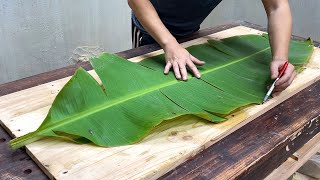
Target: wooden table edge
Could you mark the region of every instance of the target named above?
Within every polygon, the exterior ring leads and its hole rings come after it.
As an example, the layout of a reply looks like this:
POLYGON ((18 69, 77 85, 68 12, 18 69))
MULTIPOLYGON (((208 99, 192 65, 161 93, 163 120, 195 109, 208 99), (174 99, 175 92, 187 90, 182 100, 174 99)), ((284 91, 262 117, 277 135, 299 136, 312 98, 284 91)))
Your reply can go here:
POLYGON ((291 176, 303 165, 314 155, 318 152, 320 152, 320 133, 316 135, 305 144, 296 152, 283 163, 277 168, 268 175, 265 179, 266 180, 283 179, 287 179, 291 176))
POLYGON ((320 109, 319 105, 320 99, 320 79, 314 83, 260 116, 201 152, 167 173, 159 179, 191 179, 195 178, 200 179, 262 179, 268 176, 273 170, 277 168, 312 138, 320 132, 320 109), (235 147, 240 147, 240 150, 235 150, 235 147), (306 102, 309 104, 302 105, 306 102), (243 168, 238 167, 243 166, 243 168))

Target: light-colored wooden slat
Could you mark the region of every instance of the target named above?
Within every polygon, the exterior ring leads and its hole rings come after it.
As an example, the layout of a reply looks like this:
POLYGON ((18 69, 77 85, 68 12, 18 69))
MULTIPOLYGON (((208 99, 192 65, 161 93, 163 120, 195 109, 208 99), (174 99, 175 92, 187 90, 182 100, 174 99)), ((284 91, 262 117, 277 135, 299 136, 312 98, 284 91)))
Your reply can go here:
MULTIPOLYGON (((186 116, 179 118, 175 121, 170 121, 163 123, 155 129, 142 141, 133 145, 109 148, 98 147, 91 145, 80 145, 51 138, 40 140, 27 146, 27 152, 39 165, 50 178, 62 179, 155 179, 181 163, 201 150, 211 145, 275 106, 320 78, 320 50, 316 49, 305 71, 298 75, 290 87, 288 88, 277 97, 273 98, 263 105, 256 105, 240 110, 229 116, 229 120, 225 122, 217 124, 211 123, 192 116, 186 116)), ((35 130, 43 120, 50 107, 56 95, 69 78, 69 77, 35 87, 4 96, 0 97, 0 119, 3 126, 7 129, 15 136, 20 136, 35 130)), ((263 32, 241 26, 216 33, 215 34, 184 43, 184 47, 205 42, 208 39, 220 39, 236 35, 251 34, 260 34, 263 32)), ((137 62, 146 57, 162 53, 161 50, 131 59, 131 61, 137 62)), ((96 79, 98 78, 94 71, 89 71, 96 79)))
POLYGON ((320 133, 317 134, 317 135, 310 140, 301 148, 295 153, 298 156, 294 158, 289 157, 281 166, 276 169, 265 178, 265 180, 285 180, 287 179, 295 172, 305 163, 311 158, 311 156, 317 153, 317 151, 320 151, 320 133))

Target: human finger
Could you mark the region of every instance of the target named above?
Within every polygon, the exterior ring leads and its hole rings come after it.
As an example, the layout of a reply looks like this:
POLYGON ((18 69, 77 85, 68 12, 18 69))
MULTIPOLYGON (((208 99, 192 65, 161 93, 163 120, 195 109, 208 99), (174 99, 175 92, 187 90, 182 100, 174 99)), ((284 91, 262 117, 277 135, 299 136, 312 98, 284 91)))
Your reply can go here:
POLYGON ((189 74, 187 74, 186 65, 184 62, 180 62, 178 63, 180 72, 182 76, 182 80, 186 81, 188 79, 187 75, 189 74))
POLYGON ((189 68, 193 73, 195 77, 200 78, 201 76, 197 68, 191 60, 190 60, 186 62, 189 68))
POLYGON ((279 74, 279 64, 280 66, 279 62, 273 61, 272 61, 270 65, 271 80, 272 79, 276 79, 279 74))
POLYGON ((167 63, 164 69, 164 74, 168 74, 170 69, 171 69, 172 65, 171 62, 167 62, 167 63))
POLYGON ((293 73, 289 80, 286 82, 278 86, 276 86, 275 91, 281 91, 285 90, 289 85, 290 87, 290 85, 294 79, 296 75, 296 72, 293 72, 293 73))
POLYGON ((294 70, 294 66, 291 64, 289 64, 282 77, 277 81, 276 86, 279 86, 285 83, 290 80, 290 79, 293 74, 294 70))
POLYGON ((177 62, 173 62, 172 66, 173 64, 173 70, 176 78, 179 80, 181 79, 181 76, 178 63, 177 62))

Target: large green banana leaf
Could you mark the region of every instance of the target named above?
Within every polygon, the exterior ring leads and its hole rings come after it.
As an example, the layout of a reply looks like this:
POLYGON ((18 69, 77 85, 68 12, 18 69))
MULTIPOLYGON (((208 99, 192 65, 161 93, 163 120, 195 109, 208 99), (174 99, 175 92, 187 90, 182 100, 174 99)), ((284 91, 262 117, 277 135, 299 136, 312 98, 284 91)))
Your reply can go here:
MULTIPOLYGON (((100 146, 115 146, 131 144, 137 142, 147 135, 150 130, 165 120, 169 120, 181 115, 192 114, 213 122, 219 122, 225 120, 224 116, 240 107, 255 103, 261 103, 266 92, 266 87, 270 81, 269 66, 271 58, 271 53, 267 37, 255 35, 245 35, 227 38, 220 41, 209 40, 208 43, 192 46, 187 49, 192 55, 207 62, 205 66, 199 67, 202 77, 198 79, 189 75, 189 80, 185 82, 176 80, 173 74, 163 75, 164 55, 161 55, 146 59, 139 63, 133 63, 111 54, 105 54, 91 60, 92 65, 102 81, 105 91, 100 86, 84 69, 80 68, 58 94, 47 116, 42 124, 36 131, 15 139, 10 142, 12 148, 15 149, 46 136, 55 136, 78 142, 92 142, 100 146)), ((290 45, 290 61, 298 68, 303 66, 312 54, 313 48, 311 41, 298 42, 293 40, 290 45)))

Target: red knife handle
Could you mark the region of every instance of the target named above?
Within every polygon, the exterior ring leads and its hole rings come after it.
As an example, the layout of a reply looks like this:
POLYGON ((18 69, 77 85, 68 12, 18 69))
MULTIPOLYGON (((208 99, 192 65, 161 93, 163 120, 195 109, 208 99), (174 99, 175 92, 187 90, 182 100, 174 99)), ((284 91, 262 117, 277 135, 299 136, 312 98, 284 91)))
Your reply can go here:
POLYGON ((288 64, 288 61, 286 61, 282 67, 278 76, 280 79, 281 77, 287 68, 288 64))

